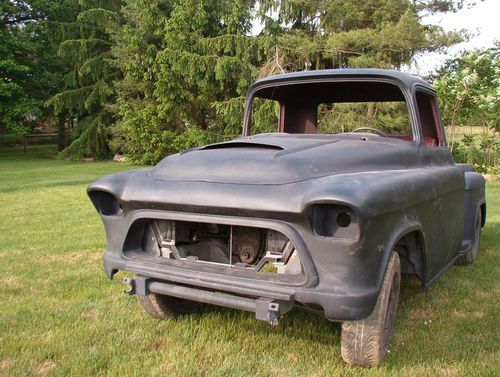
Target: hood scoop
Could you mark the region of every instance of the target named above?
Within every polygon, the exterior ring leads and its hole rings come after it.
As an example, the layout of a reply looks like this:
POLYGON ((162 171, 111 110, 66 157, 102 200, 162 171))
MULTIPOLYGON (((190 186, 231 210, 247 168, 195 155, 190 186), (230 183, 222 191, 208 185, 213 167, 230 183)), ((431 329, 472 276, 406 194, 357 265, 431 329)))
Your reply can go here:
POLYGON ((220 143, 208 145, 197 150, 210 150, 219 149, 240 148, 256 148, 263 149, 280 150, 284 150, 284 148, 278 145, 261 143, 251 142, 223 142, 225 143, 220 143))

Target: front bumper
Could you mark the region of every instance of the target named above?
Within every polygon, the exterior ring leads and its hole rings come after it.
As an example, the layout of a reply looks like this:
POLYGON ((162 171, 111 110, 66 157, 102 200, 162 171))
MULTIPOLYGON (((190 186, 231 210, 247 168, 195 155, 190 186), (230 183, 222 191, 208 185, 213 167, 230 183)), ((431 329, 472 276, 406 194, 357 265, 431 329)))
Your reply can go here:
MULTIPOLYGON (((282 314, 295 306, 322 312, 327 319, 333 321, 357 320, 365 318, 370 314, 375 304, 378 294, 375 286, 370 290, 351 290, 338 291, 337 287, 327 286, 319 281, 311 286, 301 286, 242 276, 245 271, 232 269, 231 273, 219 273, 178 267, 170 265, 133 260, 118 256, 111 252, 106 252, 103 259, 106 275, 111 278, 117 271, 125 271, 147 279, 148 284, 157 283, 180 287, 180 293, 176 297, 239 309, 251 311, 255 310, 257 319, 275 318, 269 311, 263 311, 262 306, 258 306, 256 302, 262 302, 278 304, 280 309, 277 311, 282 314), (224 304, 218 301, 204 301, 203 297, 208 291, 211 295, 223 294, 224 304), (250 300, 256 304, 250 309, 242 308, 237 302, 250 300), (196 296, 182 294, 184 288, 194 289, 200 294, 196 296)), ((156 291, 147 287, 143 292, 147 294, 149 292, 165 294, 173 291, 156 291)))

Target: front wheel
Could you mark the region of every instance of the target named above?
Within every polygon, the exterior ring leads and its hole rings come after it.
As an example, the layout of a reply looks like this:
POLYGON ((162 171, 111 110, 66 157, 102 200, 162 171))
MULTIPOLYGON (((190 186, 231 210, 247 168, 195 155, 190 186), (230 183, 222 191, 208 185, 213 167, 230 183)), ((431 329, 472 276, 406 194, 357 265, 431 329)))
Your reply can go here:
POLYGON ((158 319, 174 318, 180 316, 188 314, 194 311, 198 308, 198 303, 191 301, 163 295, 152 293, 148 295, 137 295, 138 300, 145 312, 158 319))
POLYGON ((366 367, 370 367, 378 365, 383 361, 386 356, 398 306, 401 276, 399 255, 393 251, 389 260, 380 292, 374 309, 371 315, 364 320, 356 321, 347 321, 342 323, 341 338, 341 352, 343 358, 347 363, 366 367))

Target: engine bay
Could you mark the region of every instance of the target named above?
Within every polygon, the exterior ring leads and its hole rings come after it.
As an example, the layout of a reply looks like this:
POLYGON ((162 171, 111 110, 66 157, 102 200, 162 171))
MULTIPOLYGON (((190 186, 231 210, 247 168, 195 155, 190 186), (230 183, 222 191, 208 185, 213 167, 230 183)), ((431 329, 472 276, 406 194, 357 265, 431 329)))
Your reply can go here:
POLYGON ((260 272, 297 275, 302 273, 302 267, 298 253, 291 241, 283 234, 275 230, 253 227, 217 224, 211 223, 198 223, 182 221, 160 220, 152 219, 144 224, 144 234, 141 247, 142 250, 159 258, 174 259, 225 265, 235 268, 250 269, 260 272))

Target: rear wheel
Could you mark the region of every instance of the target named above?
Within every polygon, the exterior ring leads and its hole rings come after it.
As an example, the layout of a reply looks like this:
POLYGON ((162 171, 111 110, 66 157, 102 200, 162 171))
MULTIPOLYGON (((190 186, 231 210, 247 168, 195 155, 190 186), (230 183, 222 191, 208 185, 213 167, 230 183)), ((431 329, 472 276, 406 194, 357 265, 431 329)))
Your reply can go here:
POLYGON ((195 302, 191 301, 168 296, 156 294, 150 294, 148 295, 137 295, 138 300, 145 312, 158 319, 173 318, 191 313, 196 310, 199 304, 195 302))
POLYGON ((379 365, 384 359, 387 353, 390 338, 394 324, 399 298, 401 274, 400 269, 400 262, 398 254, 393 251, 389 260, 380 292, 374 309, 371 315, 365 319, 360 321, 347 321, 342 323, 341 342, 341 351, 343 359, 348 363, 361 366, 368 367, 379 365))
POLYGON ((464 265, 464 266, 472 264, 476 259, 479 253, 480 247, 480 241, 482 225, 482 211, 483 210, 479 209, 475 224, 475 228, 474 243, 471 249, 466 253, 460 256, 457 261, 457 265, 464 265))

